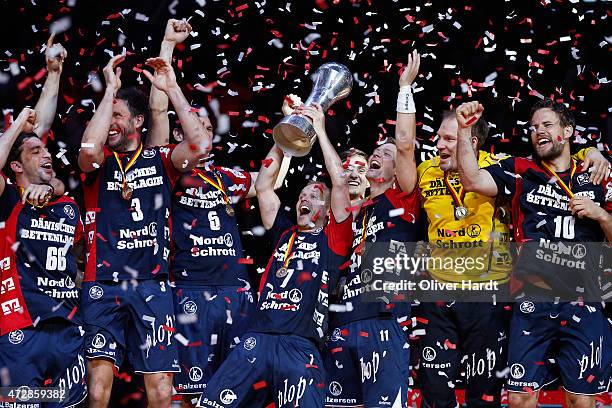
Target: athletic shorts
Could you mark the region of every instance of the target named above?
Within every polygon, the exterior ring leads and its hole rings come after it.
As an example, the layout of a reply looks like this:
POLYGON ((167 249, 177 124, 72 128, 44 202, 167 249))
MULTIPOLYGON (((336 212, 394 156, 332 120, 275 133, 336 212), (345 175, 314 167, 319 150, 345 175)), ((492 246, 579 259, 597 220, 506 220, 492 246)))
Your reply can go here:
POLYGON ((118 369, 122 365, 123 359, 127 356, 136 373, 178 372, 179 368, 176 341, 173 337, 175 326, 171 289, 165 280, 142 280, 141 281, 105 282, 84 282, 81 302, 86 334, 85 343, 87 357, 91 359, 100 358, 111 360, 118 369))
POLYGON ((178 348, 180 371, 174 377, 174 384, 178 394, 195 394, 200 393, 215 372, 237 344, 249 325, 255 309, 252 291, 244 291, 242 287, 182 287, 173 288, 174 308, 177 317, 175 339, 181 339, 177 342, 178 348))
POLYGON ((410 372, 410 355, 408 337, 395 318, 385 319, 374 318, 349 323, 333 330, 331 337, 327 343, 324 358, 327 375, 326 407, 354 407, 364 405, 368 407, 383 407, 398 408, 406 406, 410 372))
POLYGON ((47 393, 54 401, 42 402, 24 400, 12 402, 0 402, 0 407, 7 408, 48 408, 71 407, 76 405, 85 400, 87 393, 86 364, 84 354, 84 338, 80 327, 62 319, 55 319, 47 321, 39 322, 36 327, 30 327, 14 331, 0 337, 0 383, 1 387, 47 388, 47 393))

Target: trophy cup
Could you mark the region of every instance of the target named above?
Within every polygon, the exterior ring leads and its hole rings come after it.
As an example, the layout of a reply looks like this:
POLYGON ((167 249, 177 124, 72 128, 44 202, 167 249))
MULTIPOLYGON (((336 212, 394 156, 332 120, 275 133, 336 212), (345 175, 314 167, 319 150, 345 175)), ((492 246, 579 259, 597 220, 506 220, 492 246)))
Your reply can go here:
MULTIPOLYGON (((326 63, 320 67, 316 72, 312 91, 304 105, 309 107, 314 103, 320 104, 324 112, 328 110, 334 103, 348 96, 352 88, 352 76, 349 70, 344 65, 337 63, 326 63)), ((299 157, 305 156, 310 150, 316 138, 316 133, 310 120, 303 116, 291 114, 283 118, 273 129, 273 138, 278 146, 286 153, 292 156, 299 157)))

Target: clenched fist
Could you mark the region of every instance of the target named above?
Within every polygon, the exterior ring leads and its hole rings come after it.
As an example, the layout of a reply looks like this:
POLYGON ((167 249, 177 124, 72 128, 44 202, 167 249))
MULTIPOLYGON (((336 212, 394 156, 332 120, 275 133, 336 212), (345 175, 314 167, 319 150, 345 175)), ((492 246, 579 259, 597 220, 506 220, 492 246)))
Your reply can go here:
POLYGON ((462 103, 456 110, 456 118, 460 129, 464 129, 470 127, 479 120, 484 110, 484 106, 477 101, 462 103))

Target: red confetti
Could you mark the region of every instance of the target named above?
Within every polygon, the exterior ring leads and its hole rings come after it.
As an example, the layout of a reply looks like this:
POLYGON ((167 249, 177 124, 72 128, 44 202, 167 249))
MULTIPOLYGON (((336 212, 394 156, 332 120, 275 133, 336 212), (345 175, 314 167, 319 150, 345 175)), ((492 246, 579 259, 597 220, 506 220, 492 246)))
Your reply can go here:
POLYGON ((253 264, 253 259, 251 258, 239 258, 238 261, 239 264, 253 264))
POLYGON ((265 380, 264 380, 257 382, 252 385, 254 386, 252 386, 254 390, 258 390, 267 387, 267 384, 265 380))

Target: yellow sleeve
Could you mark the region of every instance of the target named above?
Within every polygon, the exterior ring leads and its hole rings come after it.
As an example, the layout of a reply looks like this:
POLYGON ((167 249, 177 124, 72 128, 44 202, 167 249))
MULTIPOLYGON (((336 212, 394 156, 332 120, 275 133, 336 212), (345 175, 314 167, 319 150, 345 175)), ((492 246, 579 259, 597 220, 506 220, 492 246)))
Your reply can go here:
POLYGON ((586 156, 590 149, 594 149, 594 147, 589 147, 587 148, 581 149, 580 151, 573 155, 571 156, 575 159, 580 161, 584 161, 586 157, 586 156))

